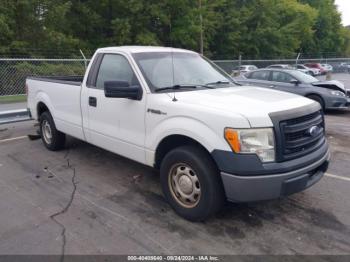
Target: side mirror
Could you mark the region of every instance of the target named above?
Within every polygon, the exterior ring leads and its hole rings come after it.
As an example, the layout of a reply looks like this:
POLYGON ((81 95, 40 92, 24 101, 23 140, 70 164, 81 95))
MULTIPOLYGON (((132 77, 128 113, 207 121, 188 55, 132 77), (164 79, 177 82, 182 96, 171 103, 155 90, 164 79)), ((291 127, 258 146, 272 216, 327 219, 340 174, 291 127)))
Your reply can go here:
POLYGON ((141 100, 142 96, 142 88, 139 86, 130 86, 128 82, 126 81, 106 81, 105 80, 104 85, 105 96, 111 98, 125 98, 137 100, 141 100))
POLYGON ((300 83, 301 82, 295 79, 294 79, 290 81, 290 83, 296 85, 294 86, 298 86, 300 83))

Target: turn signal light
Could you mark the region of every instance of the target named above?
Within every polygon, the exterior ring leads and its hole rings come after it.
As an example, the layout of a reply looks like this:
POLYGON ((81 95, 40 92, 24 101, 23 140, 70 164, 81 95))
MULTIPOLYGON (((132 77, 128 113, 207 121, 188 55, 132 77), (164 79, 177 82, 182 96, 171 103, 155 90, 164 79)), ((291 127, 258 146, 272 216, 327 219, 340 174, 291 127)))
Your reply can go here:
POLYGON ((241 151, 241 147, 239 139, 239 135, 237 131, 229 128, 226 128, 224 132, 225 138, 228 143, 233 151, 236 153, 240 153, 241 151))

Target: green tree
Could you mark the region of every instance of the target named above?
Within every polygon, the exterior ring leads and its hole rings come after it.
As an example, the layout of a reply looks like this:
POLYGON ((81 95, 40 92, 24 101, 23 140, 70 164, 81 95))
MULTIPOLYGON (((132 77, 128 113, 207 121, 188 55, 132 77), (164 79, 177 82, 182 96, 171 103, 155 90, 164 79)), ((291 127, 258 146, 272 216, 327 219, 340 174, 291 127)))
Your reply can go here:
POLYGON ((345 48, 346 43, 343 32, 343 27, 341 23, 341 16, 336 7, 334 0, 303 0, 300 2, 307 3, 318 11, 318 15, 315 23, 313 27, 314 33, 313 38, 303 42, 301 46, 304 52, 309 53, 313 55, 320 55, 324 54, 335 55, 342 55, 345 48))
MULTIPOLYGON (((300 3, 296 0, 280 0, 230 1, 228 0, 222 7, 221 13, 223 13, 222 24, 213 44, 219 44, 219 48, 216 49, 216 55, 226 59, 228 54, 237 57, 240 53, 247 58, 259 58, 263 57, 267 58, 289 56, 295 53, 299 49, 302 38, 311 38, 313 33, 311 29, 317 12, 309 6, 300 3)), ((213 50, 216 47, 212 46, 213 50)))
POLYGON ((233 59, 240 54, 245 58, 262 58, 291 57, 300 51, 313 54, 332 53, 344 55, 349 53, 349 31, 342 27, 339 14, 333 0, 201 0, 201 9, 198 0, 98 0, 0 0, 0 52, 15 52, 25 55, 40 55, 39 50, 49 50, 41 56, 69 56, 79 55, 79 49, 88 50, 103 46, 130 45, 157 45, 179 47, 199 51, 201 30, 203 34, 204 54, 213 58, 233 59), (200 20, 202 16, 202 27, 200 20))

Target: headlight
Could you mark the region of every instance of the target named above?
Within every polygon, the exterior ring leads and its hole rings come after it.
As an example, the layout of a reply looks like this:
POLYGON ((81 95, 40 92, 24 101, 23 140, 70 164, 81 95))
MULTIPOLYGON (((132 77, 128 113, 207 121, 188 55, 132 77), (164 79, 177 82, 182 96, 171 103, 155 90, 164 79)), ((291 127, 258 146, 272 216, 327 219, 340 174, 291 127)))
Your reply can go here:
POLYGON ((275 161, 275 143, 273 130, 272 128, 250 129, 238 129, 226 128, 224 134, 225 132, 225 138, 231 148, 235 153, 246 154, 256 154, 260 158, 262 162, 271 162, 275 161))
POLYGON ((346 96, 343 92, 339 91, 331 91, 331 93, 332 95, 345 97, 346 96))

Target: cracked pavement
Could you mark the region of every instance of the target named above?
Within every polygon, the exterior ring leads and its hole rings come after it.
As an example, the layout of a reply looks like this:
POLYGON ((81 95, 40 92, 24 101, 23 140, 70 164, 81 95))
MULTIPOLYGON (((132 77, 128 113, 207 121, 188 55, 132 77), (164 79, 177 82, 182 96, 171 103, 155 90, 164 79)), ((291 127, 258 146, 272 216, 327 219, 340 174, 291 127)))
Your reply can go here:
MULTIPOLYGON (((70 168, 72 171, 72 180, 71 178, 72 184, 73 190, 72 190, 70 198, 66 206, 61 210, 49 216, 61 229, 62 246, 61 248, 60 261, 64 261, 66 242, 66 228, 64 224, 60 223, 57 219, 59 216, 67 212, 72 204, 74 199, 77 187, 77 182, 75 181, 76 175, 76 171, 75 167, 71 166, 69 158, 69 154, 70 150, 68 149, 66 154, 64 158, 67 162, 67 168, 70 168)), ((50 174, 47 178, 51 178, 55 176, 55 174, 47 168, 43 168, 50 174)))

